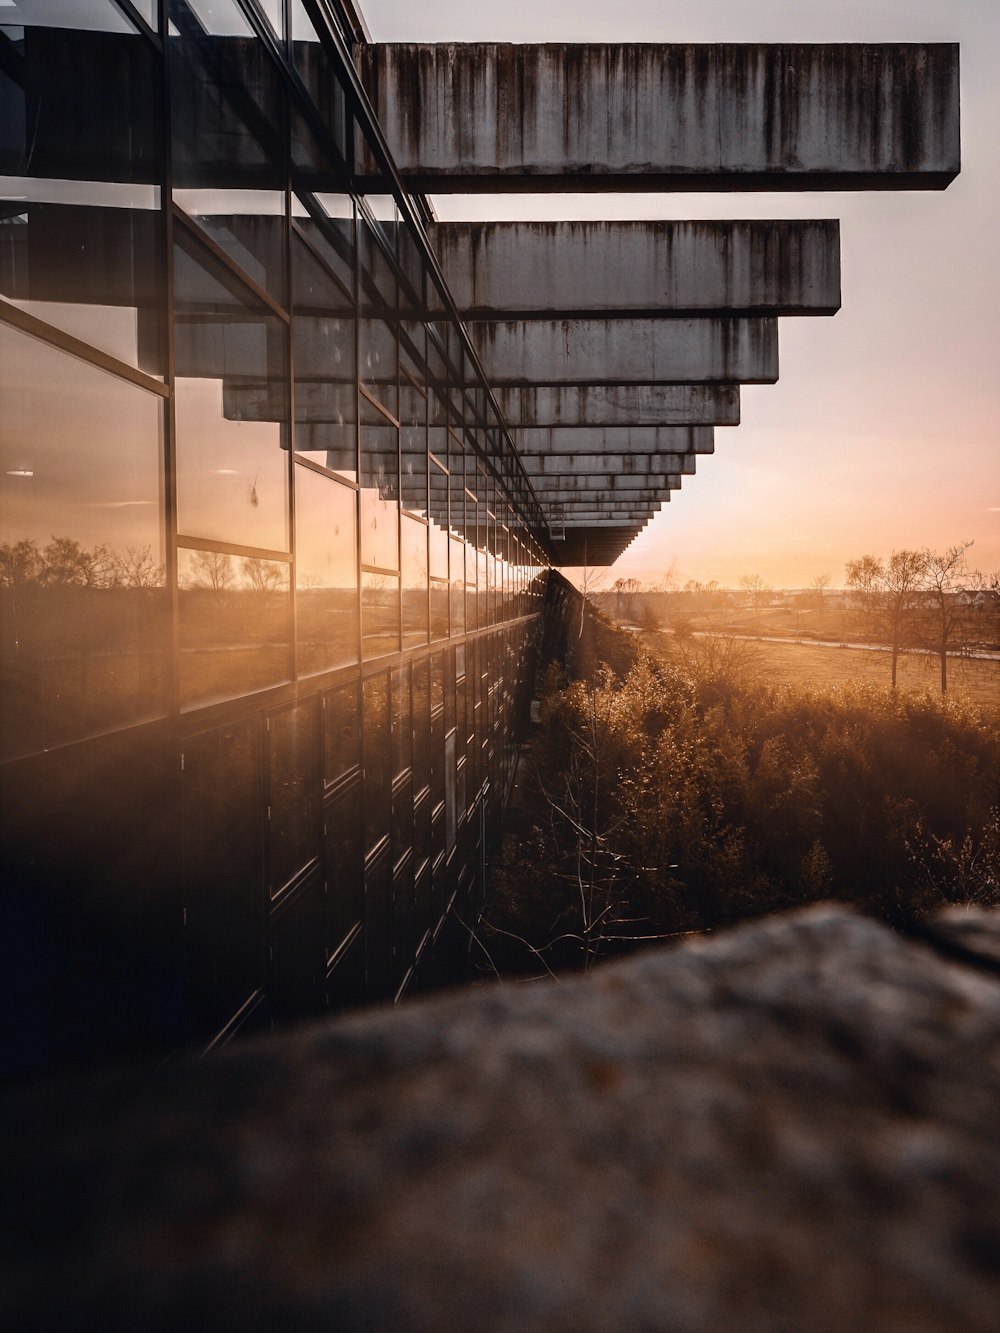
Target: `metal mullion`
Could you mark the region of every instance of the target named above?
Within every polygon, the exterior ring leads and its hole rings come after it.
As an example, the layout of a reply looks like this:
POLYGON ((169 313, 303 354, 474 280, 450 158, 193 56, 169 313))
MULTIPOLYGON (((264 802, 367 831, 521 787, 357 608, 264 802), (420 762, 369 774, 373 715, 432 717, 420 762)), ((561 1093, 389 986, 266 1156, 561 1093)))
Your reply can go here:
POLYGON ((306 468, 329 480, 339 483, 344 488, 355 492, 359 490, 359 483, 352 482, 320 464, 303 454, 296 454, 295 461, 297 466, 306 468))
POLYGON ((181 713, 180 686, 180 613, 179 564, 177 550, 177 486, 176 349, 174 296, 174 248, 172 196, 173 180, 173 136, 170 69, 165 40, 169 22, 167 0, 160 0, 163 177, 161 198, 164 313, 166 325, 166 362, 164 369, 168 395, 165 405, 164 440, 164 514, 166 549, 166 566, 170 604, 170 632, 171 642, 169 687, 172 716, 176 719, 181 713))
POLYGON ((177 544, 179 548, 208 551, 221 554, 230 554, 242 557, 264 559, 292 565, 292 556, 290 552, 277 551, 267 548, 261 548, 178 533, 177 544))
MULTIPOLYGON (((288 432, 287 486, 288 490, 288 540, 292 556, 290 574, 291 618, 291 672, 293 681, 299 680, 297 562, 296 497, 296 439, 294 325, 290 317, 286 338, 286 372, 287 376, 286 425, 288 432)), ((290 221, 292 208, 290 153, 286 165, 284 249, 285 286, 290 312, 294 311, 292 240, 290 221)), ((283 16, 287 20, 287 4, 283 8, 283 16)))
POLYGON ((167 384, 70 334, 62 331, 0 297, 0 320, 24 333, 117 377, 164 398, 168 397, 170 391, 167 384))
MULTIPOLYGON (((399 429, 401 424, 399 420, 372 394, 360 380, 360 372, 358 378, 359 393, 386 419, 387 423, 399 429)), ((359 427, 360 423, 360 411, 359 413, 359 427)))
MULTIPOLYGON (((152 42, 162 55, 163 47, 160 35, 155 29, 151 28, 146 20, 130 0, 112 0, 128 20, 136 26, 138 33, 152 42)), ((160 12, 165 8, 165 0, 160 12)))
POLYGON ((171 201, 171 210, 175 222, 181 223, 185 231, 192 236, 227 270, 227 274, 234 278, 286 325, 290 324, 290 315, 286 309, 277 302, 275 298, 239 267, 208 233, 203 230, 176 202, 171 201))

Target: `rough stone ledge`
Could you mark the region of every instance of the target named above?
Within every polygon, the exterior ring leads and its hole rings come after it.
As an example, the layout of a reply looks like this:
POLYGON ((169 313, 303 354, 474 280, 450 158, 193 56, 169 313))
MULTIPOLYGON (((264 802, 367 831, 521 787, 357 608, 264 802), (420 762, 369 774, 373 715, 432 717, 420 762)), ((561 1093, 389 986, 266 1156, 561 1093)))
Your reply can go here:
POLYGON ((11 1329, 465 1330, 843 1332, 996 1330, 1000 1302, 1000 988, 997 916, 968 913, 939 923, 985 961, 981 968, 843 910, 825 905, 604 967, 571 982, 486 988, 299 1031, 198 1061, 76 1085, 35 1089, 7 1098, 2 1153, 4 1211, 9 1228, 0 1269, 0 1324, 11 1329))

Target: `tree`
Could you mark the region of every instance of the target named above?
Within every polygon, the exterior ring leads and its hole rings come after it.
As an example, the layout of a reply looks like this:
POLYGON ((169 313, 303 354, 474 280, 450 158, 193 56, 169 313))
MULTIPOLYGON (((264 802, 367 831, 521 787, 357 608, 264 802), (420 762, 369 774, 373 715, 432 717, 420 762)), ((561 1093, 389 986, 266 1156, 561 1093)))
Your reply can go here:
POLYGON ((222 591, 232 585, 234 574, 231 555, 212 551, 200 550, 191 552, 192 581, 194 586, 207 585, 217 592, 222 591))
POLYGON ((810 585, 810 589, 814 594, 814 600, 817 610, 822 612, 824 605, 824 601, 825 593, 831 582, 831 576, 825 573, 817 576, 813 579, 810 585))
POLYGON ((746 591, 756 616, 759 616, 761 610, 772 594, 772 590, 759 574, 749 574, 741 577, 739 581, 740 586, 746 591))
POLYGON ((243 557, 240 561, 241 571, 245 585, 256 592, 265 591, 274 589, 280 586, 285 576, 283 568, 274 562, 264 560, 258 557, 243 557))
POLYGON ((887 563, 869 554, 847 564, 846 572, 847 586, 859 592, 869 632, 887 640, 891 649, 891 684, 894 689, 897 684, 898 660, 900 651, 909 636, 909 630, 918 606, 925 573, 926 552, 902 549, 893 552, 887 563))
POLYGON ((960 589, 971 577, 964 557, 974 542, 966 541, 950 547, 943 552, 923 551, 923 586, 929 602, 930 615, 931 641, 940 661, 941 694, 947 693, 947 662, 948 652, 959 630, 965 624, 966 610, 959 596, 960 589))

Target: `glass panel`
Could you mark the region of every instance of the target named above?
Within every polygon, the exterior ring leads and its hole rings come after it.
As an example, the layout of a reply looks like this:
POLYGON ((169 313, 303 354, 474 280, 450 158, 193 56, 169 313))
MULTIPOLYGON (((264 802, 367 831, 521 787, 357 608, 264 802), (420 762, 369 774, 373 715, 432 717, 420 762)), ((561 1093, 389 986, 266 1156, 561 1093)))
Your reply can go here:
MULTIPOLYGON (((334 169, 343 172, 347 154, 347 120, 343 87, 336 76, 334 65, 322 48, 319 37, 300 0, 292 0, 291 13, 292 57, 296 69, 322 119, 339 159, 333 162, 334 169)), ((312 133, 299 147, 299 116, 293 118, 293 161, 299 169, 312 166, 315 152, 312 133)))
POLYGON ((182 776, 183 885, 187 916, 188 1005, 192 1030, 205 1036, 219 1030, 264 980, 263 897, 261 886, 261 843, 259 751, 255 723, 243 723, 193 738, 185 743, 182 776))
POLYGON ((402 557, 402 641, 404 647, 427 642, 428 632, 427 527, 422 523, 404 515, 401 520, 402 557))
POLYGON ((287 342, 285 325, 258 302, 179 226, 175 251, 177 492, 178 530, 186 535, 272 550, 288 550, 287 493, 287 342))
POLYGON ((412 664, 412 712, 414 791, 417 793, 429 783, 429 729, 430 695, 429 664, 426 659, 412 664))
POLYGON ((290 679, 290 565, 280 562, 203 550, 180 549, 178 555, 180 638, 179 683, 182 707, 236 696, 290 679))
POLYGON ((399 650, 400 644, 399 613, 399 576, 380 573, 362 573, 362 648, 364 657, 368 658, 399 650))
POLYGON ((234 261, 283 302, 285 289, 283 255, 283 200, 275 195, 285 188, 286 96, 278 71, 233 0, 172 0, 170 11, 174 34, 169 40, 175 201, 192 213, 234 261))
MULTIPOLYGON (((411 768, 413 755, 413 726, 410 670, 408 666, 392 674, 391 769, 394 780, 411 768)), ((412 810, 412 792, 409 797, 409 805, 412 810)))
POLYGON ((80 0, 76 3, 0 4, 0 295, 42 319, 150 373, 162 375, 164 339, 161 321, 159 183, 162 176, 161 83, 157 54, 109 0, 80 0))
POLYGON ((317 221, 310 217, 298 223, 309 243, 293 233, 293 352, 295 375, 296 448, 324 467, 355 482, 357 478, 357 399, 354 336, 354 306, 352 292, 353 223, 349 211, 346 218, 317 221))
POLYGON ((399 570, 398 526, 399 518, 398 428, 384 423, 376 425, 363 425, 362 430, 362 480, 361 503, 362 535, 362 564, 389 570, 399 570))
POLYGON ((448 637, 449 629, 449 589, 447 581, 431 580, 430 591, 431 639, 435 640, 448 637))
POLYGON ((359 214, 359 234, 360 368, 361 380, 372 395, 390 411, 393 416, 397 416, 396 275, 370 224, 359 214))
POLYGON ((0 655, 3 672, 0 711, 0 751, 4 758, 34 752, 164 713, 170 613, 165 581, 161 480, 161 399, 0 324, 0 655))
POLYGON ((451 635, 463 634, 465 630, 465 598, 464 553, 463 542, 454 539, 450 541, 451 555, 451 580, 450 585, 451 635))
POLYGON ((308 674, 358 660, 357 547, 356 492, 303 466, 296 467, 296 507, 297 659, 299 674, 308 674))
POLYGON ((316 699, 272 713, 267 720, 268 766, 268 857, 270 894, 273 898, 307 863, 319 856, 319 828, 318 729, 316 699))
POLYGON ((363 681, 364 711, 364 818, 366 855, 389 831, 389 710, 388 677, 383 673, 363 681))
POLYGON ((173 190, 173 199, 253 281, 282 301, 284 292, 285 196, 281 190, 203 189, 178 189, 173 190))
POLYGON ((324 738, 324 781, 329 786, 339 781, 360 764, 359 705, 358 701, 359 687, 356 681, 330 691, 325 697, 324 738))

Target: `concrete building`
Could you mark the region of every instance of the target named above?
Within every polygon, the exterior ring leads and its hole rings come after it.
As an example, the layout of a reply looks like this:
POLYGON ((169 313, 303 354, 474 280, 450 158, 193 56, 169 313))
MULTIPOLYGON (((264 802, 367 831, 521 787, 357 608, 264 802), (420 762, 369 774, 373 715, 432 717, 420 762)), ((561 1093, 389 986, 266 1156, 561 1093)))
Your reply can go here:
POLYGON ((15 0, 0 9, 0 564, 5 975, 16 991, 8 1063, 25 1068, 206 1045, 320 1009, 402 997, 449 974, 474 919, 530 693, 549 565, 612 562, 713 447, 713 425, 738 422, 740 383, 776 380, 778 318, 833 313, 840 303, 837 223, 442 225, 421 190, 524 188, 943 188, 958 170, 957 51, 952 47, 389 47, 373 45, 349 0, 15 0))

